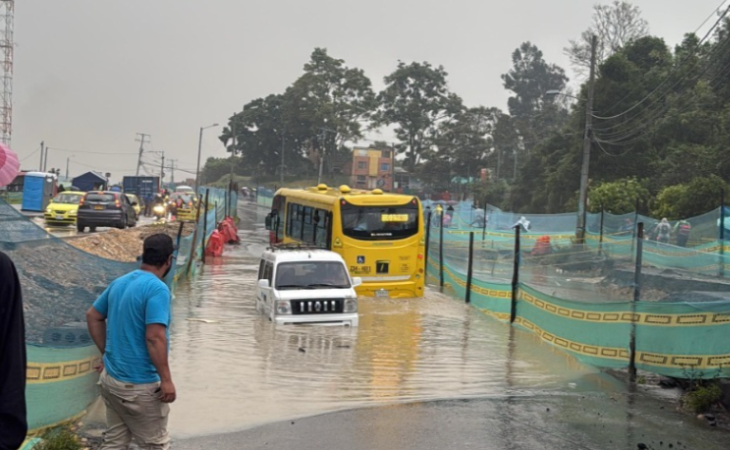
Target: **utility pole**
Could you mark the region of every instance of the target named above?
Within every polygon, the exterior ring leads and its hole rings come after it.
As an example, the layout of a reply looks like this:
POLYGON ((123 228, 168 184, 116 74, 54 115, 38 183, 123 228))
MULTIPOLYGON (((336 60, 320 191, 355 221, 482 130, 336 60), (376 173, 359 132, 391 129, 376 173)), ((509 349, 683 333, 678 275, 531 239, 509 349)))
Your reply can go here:
POLYGON ((170 160, 170 165, 171 175, 170 173, 171 179, 171 184, 175 185, 175 167, 177 160, 171 159, 170 160))
POLYGON ((165 159, 164 152, 165 151, 161 152, 161 157, 160 176, 160 182, 162 185, 164 180, 165 174, 164 169, 164 165, 165 159))
POLYGON ((49 147, 47 145, 45 148, 45 152, 42 171, 45 172, 46 172, 47 168, 47 163, 49 147))
POLYGON ((587 199, 588 178, 591 147, 592 124, 595 75, 597 37, 593 34, 591 44, 591 62, 588 89, 588 96, 586 104, 584 139, 583 148, 583 157, 580 182, 580 189, 576 235, 576 241, 580 244, 584 243, 586 227, 587 199))
POLYGON ((319 157, 319 169, 317 185, 321 184, 321 182, 323 171, 323 164, 325 153, 325 141, 327 132, 330 132, 336 135, 336 131, 326 128, 321 128, 321 137, 319 157))
POLYGON ((231 187, 232 189, 233 184, 234 166, 235 162, 236 146, 237 141, 236 136, 236 127, 235 123, 236 119, 236 114, 234 113, 232 120, 231 126, 232 140, 231 163, 230 167, 229 184, 228 188, 230 192, 231 187))
POLYGON ((66 181, 68 181, 69 175, 69 169, 70 157, 67 157, 66 171, 65 175, 66 181))
POLYGON ((40 156, 39 169, 38 167, 39 172, 42 172, 43 171, 44 151, 44 142, 43 140, 40 144, 40 156))
MULTIPOLYGON (((142 165, 142 158, 144 151, 144 144, 149 142, 150 135, 145 133, 136 133, 140 137, 135 140, 140 143, 139 151, 138 162, 136 170, 136 176, 139 176, 140 169, 142 165)), ((163 159, 164 161, 164 156, 163 159)))

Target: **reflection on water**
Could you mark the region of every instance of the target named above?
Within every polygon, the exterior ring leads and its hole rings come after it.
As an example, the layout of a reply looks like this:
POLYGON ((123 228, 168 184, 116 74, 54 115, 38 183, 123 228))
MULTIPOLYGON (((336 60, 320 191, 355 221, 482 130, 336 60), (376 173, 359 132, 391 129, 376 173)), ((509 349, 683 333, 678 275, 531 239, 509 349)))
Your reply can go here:
POLYGON ((178 290, 173 309, 171 365, 179 396, 171 416, 171 430, 178 436, 202 434, 246 428, 266 422, 348 408, 409 401, 461 397, 496 397, 552 392, 572 392, 583 389, 595 390, 599 382, 610 390, 622 389, 617 383, 539 341, 533 334, 513 330, 511 341, 509 327, 460 302, 430 290, 423 299, 384 299, 362 298, 360 304, 360 326, 355 328, 291 326, 276 326, 255 312, 254 288, 259 256, 264 248, 266 231, 254 228, 252 216, 241 232, 242 245, 228 251, 226 257, 205 267, 198 279, 178 290))

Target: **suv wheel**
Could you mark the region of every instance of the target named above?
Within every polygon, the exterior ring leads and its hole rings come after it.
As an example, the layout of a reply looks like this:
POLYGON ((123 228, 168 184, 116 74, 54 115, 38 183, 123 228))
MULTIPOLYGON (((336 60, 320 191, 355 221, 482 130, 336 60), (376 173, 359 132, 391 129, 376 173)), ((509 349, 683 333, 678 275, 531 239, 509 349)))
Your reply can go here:
POLYGON ((77 230, 79 233, 83 233, 86 227, 83 225, 79 223, 77 223, 77 230))
POLYGON ((126 228, 127 224, 127 220, 126 215, 122 215, 121 221, 117 228, 124 230, 126 228))

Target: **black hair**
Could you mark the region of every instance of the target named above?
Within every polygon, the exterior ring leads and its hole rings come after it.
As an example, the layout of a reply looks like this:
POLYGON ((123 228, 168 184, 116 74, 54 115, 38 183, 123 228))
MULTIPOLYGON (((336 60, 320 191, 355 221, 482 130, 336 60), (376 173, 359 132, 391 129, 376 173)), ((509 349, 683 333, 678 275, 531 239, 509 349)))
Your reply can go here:
POLYGON ((165 234, 160 233, 147 237, 144 242, 143 247, 142 263, 145 264, 157 267, 161 267, 167 262, 174 251, 174 245, 171 237, 165 234))

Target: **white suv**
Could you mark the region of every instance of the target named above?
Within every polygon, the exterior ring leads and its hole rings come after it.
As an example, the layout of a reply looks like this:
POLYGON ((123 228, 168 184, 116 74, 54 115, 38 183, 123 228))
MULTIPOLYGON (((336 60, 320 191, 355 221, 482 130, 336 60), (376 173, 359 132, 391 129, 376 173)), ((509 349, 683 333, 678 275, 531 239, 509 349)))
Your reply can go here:
POLYGON ((272 248, 266 250, 262 256, 259 270, 256 297, 256 309, 278 324, 316 324, 358 326, 358 321, 356 287, 363 283, 359 277, 351 279, 344 261, 339 254, 324 250, 301 250, 272 248))

